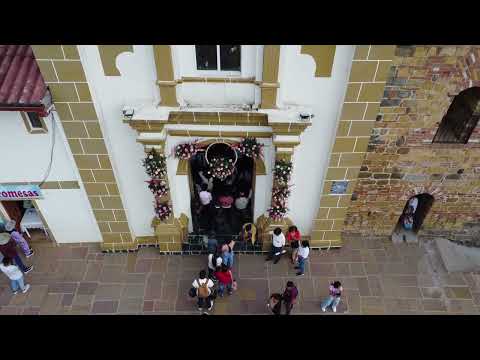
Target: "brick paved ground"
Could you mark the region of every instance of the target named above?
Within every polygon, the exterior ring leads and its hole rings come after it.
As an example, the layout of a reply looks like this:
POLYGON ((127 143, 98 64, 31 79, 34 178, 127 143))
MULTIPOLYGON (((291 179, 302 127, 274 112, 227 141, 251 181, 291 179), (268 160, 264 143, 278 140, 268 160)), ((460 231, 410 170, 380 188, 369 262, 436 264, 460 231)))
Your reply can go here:
MULTIPOLYGON (((212 314, 266 314, 265 301, 271 292, 281 291, 287 280, 292 279, 297 283, 300 291, 299 303, 293 311, 297 314, 320 314, 320 301, 327 293, 328 282, 336 278, 344 284, 344 297, 338 313, 362 314, 478 314, 480 310, 480 274, 446 274, 435 248, 429 243, 418 245, 395 245, 382 240, 357 238, 348 240, 342 249, 321 252, 312 254, 305 277, 297 278, 287 258, 274 265, 270 262, 265 262, 263 256, 237 255, 234 271, 238 280, 239 289, 234 295, 217 300, 212 314)), ((5 277, 0 274, 0 314, 198 314, 195 303, 188 299, 187 293, 193 279, 206 262, 205 256, 166 256, 158 254, 155 248, 142 248, 138 253, 122 254, 101 254, 98 244, 55 246, 44 243, 33 243, 36 253, 31 259, 36 269, 25 276, 33 288, 26 294, 12 295, 5 277)))

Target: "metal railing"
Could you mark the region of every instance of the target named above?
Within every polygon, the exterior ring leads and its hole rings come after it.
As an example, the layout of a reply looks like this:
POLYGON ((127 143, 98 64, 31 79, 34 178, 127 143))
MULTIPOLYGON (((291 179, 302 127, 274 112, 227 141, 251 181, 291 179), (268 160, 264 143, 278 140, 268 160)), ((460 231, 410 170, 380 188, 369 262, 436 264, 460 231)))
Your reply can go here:
POLYGON ((202 253, 213 252, 215 248, 219 245, 223 244, 228 243, 233 240, 235 241, 235 245, 233 250, 237 252, 262 252, 262 244, 257 241, 253 246, 250 242, 242 241, 239 235, 226 235, 218 234, 213 238, 211 238, 207 235, 193 234, 189 234, 183 244, 183 251, 197 252, 202 253))

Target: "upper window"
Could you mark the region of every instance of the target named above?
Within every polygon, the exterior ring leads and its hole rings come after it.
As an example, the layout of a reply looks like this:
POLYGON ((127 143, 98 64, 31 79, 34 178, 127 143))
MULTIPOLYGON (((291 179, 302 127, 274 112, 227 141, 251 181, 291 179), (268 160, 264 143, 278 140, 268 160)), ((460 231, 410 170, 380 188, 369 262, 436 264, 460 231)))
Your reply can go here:
POLYGON ((454 98, 447 112, 443 118, 436 134, 433 140, 433 143, 467 143, 480 118, 480 87, 472 87, 461 92, 456 96, 454 98))
POLYGON ((45 123, 42 117, 41 118, 37 112, 21 112, 22 117, 24 121, 25 125, 27 129, 30 133, 43 133, 47 132, 47 128, 45 123))
POLYGON ((232 71, 241 72, 241 45, 195 45, 197 70, 224 71, 232 71))

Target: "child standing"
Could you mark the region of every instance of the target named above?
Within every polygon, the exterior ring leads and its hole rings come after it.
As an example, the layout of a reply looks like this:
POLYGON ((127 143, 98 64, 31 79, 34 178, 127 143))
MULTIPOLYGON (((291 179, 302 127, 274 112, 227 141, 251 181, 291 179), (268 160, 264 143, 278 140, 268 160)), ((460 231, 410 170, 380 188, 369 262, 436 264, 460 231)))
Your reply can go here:
POLYGON ((305 241, 302 241, 300 246, 298 250, 298 255, 297 257, 298 261, 298 265, 294 268, 300 271, 295 275, 299 276, 304 275, 305 267, 305 263, 308 258, 309 254, 309 243, 307 240, 303 240, 305 241))
POLYGON ((5 226, 5 230, 9 233, 10 233, 11 237, 15 242, 18 245, 22 248, 22 250, 27 258, 31 257, 34 253, 33 251, 25 239, 20 232, 18 232, 15 228, 17 223, 13 220, 11 220, 7 222, 5 226))
POLYGON ((0 269, 10 280, 13 294, 17 294, 19 288, 24 294, 29 290, 30 286, 29 284, 25 285, 24 280, 23 274, 17 266, 13 264, 11 258, 5 257, 0 265, 0 269))
POLYGON ((299 247, 299 242, 301 238, 301 235, 296 226, 290 226, 288 230, 287 236, 287 240, 292 250, 291 256, 291 260, 292 264, 295 264, 297 260, 298 249, 299 247))
POLYGON ((233 283, 234 281, 233 276, 231 270, 224 264, 222 264, 222 266, 217 268, 217 270, 214 275, 218 280, 219 281, 218 294, 222 298, 225 290, 226 288, 229 296, 233 293, 233 283))
POLYGON ((321 306, 322 311, 325 312, 327 307, 332 306, 333 313, 334 312, 336 312, 336 308, 340 302, 341 296, 343 289, 340 282, 338 281, 334 281, 336 282, 331 283, 329 289, 329 298, 325 299, 321 306))

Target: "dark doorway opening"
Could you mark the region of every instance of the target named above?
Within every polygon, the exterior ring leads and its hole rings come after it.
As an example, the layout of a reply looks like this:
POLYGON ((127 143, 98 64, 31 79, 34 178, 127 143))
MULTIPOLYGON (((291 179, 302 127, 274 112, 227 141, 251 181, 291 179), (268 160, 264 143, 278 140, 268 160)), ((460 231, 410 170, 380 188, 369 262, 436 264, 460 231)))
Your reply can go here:
POLYGON ((240 155, 236 158, 232 148, 226 143, 215 143, 208 151, 208 160, 217 157, 227 157, 236 160, 232 175, 223 180, 213 177, 208 173, 210 168, 206 158, 206 151, 200 151, 190 159, 191 185, 191 203, 192 217, 193 235, 208 235, 214 233, 217 239, 225 238, 225 240, 238 236, 241 231, 243 224, 253 222, 253 209, 255 169, 253 158, 240 155), (207 187, 212 196, 211 202, 207 205, 203 205, 199 195, 202 190, 202 185, 207 187), (226 197, 234 202, 229 206, 222 202, 226 197))
POLYGON ((413 196, 408 200, 398 221, 392 236, 392 242, 418 242, 417 235, 422 226, 424 221, 432 206, 434 201, 434 197, 426 193, 413 196))

